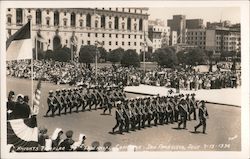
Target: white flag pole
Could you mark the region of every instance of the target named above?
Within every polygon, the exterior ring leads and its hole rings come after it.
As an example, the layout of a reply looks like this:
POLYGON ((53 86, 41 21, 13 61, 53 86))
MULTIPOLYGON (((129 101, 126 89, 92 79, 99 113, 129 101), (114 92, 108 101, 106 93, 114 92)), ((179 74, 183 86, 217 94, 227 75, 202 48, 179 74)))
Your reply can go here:
MULTIPOLYGON (((33 89, 33 52, 32 50, 31 63, 31 106, 29 106, 33 109, 31 109, 33 113, 34 104, 33 106, 33 97, 34 99, 33 94, 34 96, 33 92, 34 94, 33 89)), ((32 22, 30 19, 30 29, 31 41, 32 39, 32 22)), ((35 39, 35 41, 36 45, 35 43, 36 47, 37 47, 37 42, 35 39)))

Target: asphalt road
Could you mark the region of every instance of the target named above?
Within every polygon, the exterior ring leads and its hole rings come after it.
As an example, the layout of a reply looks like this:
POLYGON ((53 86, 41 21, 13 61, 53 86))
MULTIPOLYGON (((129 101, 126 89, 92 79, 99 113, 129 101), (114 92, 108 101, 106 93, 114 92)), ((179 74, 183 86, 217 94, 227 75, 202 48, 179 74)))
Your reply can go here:
MULTIPOLYGON (((74 132, 73 138, 77 141, 80 133, 84 133, 87 137, 86 144, 90 146, 93 141, 99 141, 101 145, 107 141, 111 142, 113 146, 126 146, 130 144, 138 146, 136 150, 161 151, 241 151, 241 108, 222 105, 211 104, 207 104, 208 111, 210 116, 207 122, 207 134, 197 133, 193 133, 195 124, 198 124, 198 121, 191 121, 187 123, 187 130, 176 130, 177 124, 172 124, 148 128, 128 133, 124 133, 124 135, 116 134, 109 134, 115 124, 115 115, 113 110, 112 115, 101 115, 102 110, 95 110, 64 115, 53 117, 43 117, 47 110, 46 100, 50 89, 56 90, 57 88, 70 87, 66 85, 57 85, 46 82, 42 84, 42 90, 40 109, 38 117, 38 126, 43 126, 48 128, 48 134, 51 136, 56 127, 61 128, 66 132, 68 130, 73 130, 74 132)), ((18 94, 31 95, 31 81, 27 80, 11 78, 7 78, 7 92, 14 90, 18 94)), ((128 98, 139 96, 132 94, 127 94, 128 98)), ((38 81, 34 81, 34 89, 35 87, 38 81)))

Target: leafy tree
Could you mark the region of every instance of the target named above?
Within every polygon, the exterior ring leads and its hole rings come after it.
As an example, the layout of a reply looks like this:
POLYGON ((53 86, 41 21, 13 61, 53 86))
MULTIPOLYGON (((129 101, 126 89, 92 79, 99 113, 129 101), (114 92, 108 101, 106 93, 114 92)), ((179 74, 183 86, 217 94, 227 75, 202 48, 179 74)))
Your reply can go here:
POLYGON ((178 60, 176 54, 172 48, 166 47, 165 48, 161 48, 156 50, 154 53, 154 57, 156 61, 158 64, 159 65, 163 67, 172 68, 176 66, 178 64, 178 60))
POLYGON ((95 58, 96 52, 96 47, 92 45, 87 45, 83 46, 80 50, 79 55, 79 62, 82 62, 88 64, 93 63, 95 58))
POLYGON ((102 59, 105 63, 107 60, 107 56, 108 54, 106 50, 104 50, 106 49, 102 47, 98 47, 99 53, 99 59, 102 59))
POLYGON ((135 50, 129 49, 125 51, 122 57, 121 62, 122 66, 128 67, 130 66, 139 67, 140 65, 140 61, 139 56, 135 50))
POLYGON ((204 51, 198 48, 196 48, 188 50, 186 54, 185 53, 186 59, 186 63, 187 65, 191 65, 194 66, 198 64, 202 64, 206 63, 206 62, 208 58, 204 51))
POLYGON ((176 54, 179 62, 180 64, 184 64, 185 66, 186 62, 186 54, 185 56, 186 52, 187 51, 183 50, 181 51, 180 51, 176 54))
POLYGON ((51 50, 46 50, 45 53, 44 59, 54 59, 53 55, 53 51, 51 50))
MULTIPOLYGON (((145 61, 150 62, 148 61, 152 61, 153 57, 151 52, 145 52, 145 57, 145 61)), ((140 61, 143 61, 143 54, 144 54, 142 51, 139 55, 140 57, 140 61)))
POLYGON ((124 49, 120 48, 116 48, 118 49, 115 49, 110 52, 109 52, 108 56, 108 60, 114 64, 114 63, 121 62, 122 55, 124 54, 124 49))
POLYGON ((64 48, 60 48, 56 50, 53 52, 54 56, 51 56, 55 59, 54 60, 63 62, 67 62, 70 61, 71 57, 71 49, 66 47, 62 47, 64 48))

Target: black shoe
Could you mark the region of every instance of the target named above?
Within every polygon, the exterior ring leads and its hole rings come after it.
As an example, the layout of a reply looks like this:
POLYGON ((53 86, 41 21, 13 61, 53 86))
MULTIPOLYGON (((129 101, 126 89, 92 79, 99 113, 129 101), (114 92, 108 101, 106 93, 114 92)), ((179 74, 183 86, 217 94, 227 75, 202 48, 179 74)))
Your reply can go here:
POLYGON ((197 127, 194 127, 194 132, 197 132, 197 127))

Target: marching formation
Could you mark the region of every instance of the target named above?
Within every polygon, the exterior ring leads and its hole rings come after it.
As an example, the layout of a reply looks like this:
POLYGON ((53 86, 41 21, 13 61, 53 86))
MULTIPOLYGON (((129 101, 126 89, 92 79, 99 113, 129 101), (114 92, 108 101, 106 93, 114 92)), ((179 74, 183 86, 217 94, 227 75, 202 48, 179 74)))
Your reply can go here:
POLYGON ((123 101, 126 97, 125 92, 124 94, 123 88, 119 87, 102 87, 97 86, 90 88, 86 88, 86 90, 82 87, 77 88, 61 89, 62 90, 57 89, 54 93, 51 89, 49 92, 49 95, 47 99, 48 109, 45 115, 45 116, 49 116, 49 114, 53 117, 56 115, 58 115, 70 113, 70 114, 74 111, 78 113, 80 111, 84 112, 83 111, 87 110, 91 111, 93 109, 103 109, 103 113, 104 115, 108 109, 110 116, 111 114, 111 110, 117 101, 123 101))
POLYGON ((118 132, 121 134, 124 132, 135 131, 136 129, 140 130, 142 128, 160 125, 178 123, 178 129, 186 129, 187 121, 193 120, 197 120, 197 111, 200 122, 194 129, 197 130, 201 126, 203 126, 203 133, 206 133, 206 120, 208 116, 207 110, 205 105, 205 101, 199 101, 195 99, 195 94, 185 94, 187 95, 179 94, 181 95, 169 96, 165 96, 147 97, 132 99, 126 99, 122 102, 117 102, 116 114, 115 116, 116 120, 116 124, 112 130, 113 134, 117 128, 119 128, 118 132))

